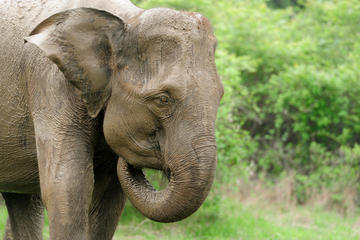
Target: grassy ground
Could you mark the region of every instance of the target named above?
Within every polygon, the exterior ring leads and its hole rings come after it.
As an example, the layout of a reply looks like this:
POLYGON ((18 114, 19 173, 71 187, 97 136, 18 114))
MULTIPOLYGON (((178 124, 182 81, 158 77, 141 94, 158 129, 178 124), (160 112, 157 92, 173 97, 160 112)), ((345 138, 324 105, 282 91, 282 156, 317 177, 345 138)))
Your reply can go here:
MULTIPOLYGON (((268 240, 272 239, 277 240, 288 240, 307 239, 316 240, 320 239, 329 240, 360 239, 360 216, 342 217, 335 213, 308 207, 285 209, 270 207, 262 207, 251 204, 240 202, 233 198, 225 197, 219 197, 213 193, 200 210, 191 217, 179 223, 167 224, 156 223, 144 218, 128 203, 121 219, 114 239, 131 239, 135 240, 150 239, 174 239, 178 240, 187 239, 225 239, 268 240)), ((0 222, 1 236, 5 227, 6 219, 6 211, 4 207, 0 207, 0 222)), ((45 240, 49 237, 48 228, 46 223, 44 234, 45 240)))
MULTIPOLYGON (((330 240, 359 239, 360 235, 356 230, 356 225, 360 224, 355 217, 349 218, 344 218, 334 213, 327 212, 320 210, 308 208, 301 208, 285 211, 281 211, 277 209, 260 209, 253 206, 245 206, 231 199, 223 198, 216 214, 210 212, 213 206, 206 206, 190 218, 180 223, 168 224, 158 224, 142 218, 135 214, 135 217, 127 213, 122 220, 121 219, 115 239, 200 239, 225 239, 268 240, 272 239, 281 240, 310 239, 315 240, 319 239, 330 240)), ((129 208, 125 210, 133 211, 129 208)))

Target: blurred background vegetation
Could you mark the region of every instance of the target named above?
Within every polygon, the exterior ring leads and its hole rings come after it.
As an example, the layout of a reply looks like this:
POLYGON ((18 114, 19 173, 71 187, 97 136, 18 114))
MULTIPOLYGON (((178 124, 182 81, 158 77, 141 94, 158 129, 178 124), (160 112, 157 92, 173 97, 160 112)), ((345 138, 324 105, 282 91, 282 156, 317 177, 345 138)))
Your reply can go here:
MULTIPOLYGON (((199 12, 208 17, 212 23, 218 42, 216 64, 225 88, 225 94, 218 113, 217 127, 218 161, 217 178, 210 196, 199 211, 183 222, 171 224, 158 224, 144 218, 128 204, 121 219, 116 239, 186 239, 359 239, 360 231, 360 119, 360 1, 356 0, 173 0, 132 0, 135 4, 143 8, 166 7, 182 10, 199 12)), ((162 179, 150 171, 149 175, 155 185, 161 185, 162 179)))

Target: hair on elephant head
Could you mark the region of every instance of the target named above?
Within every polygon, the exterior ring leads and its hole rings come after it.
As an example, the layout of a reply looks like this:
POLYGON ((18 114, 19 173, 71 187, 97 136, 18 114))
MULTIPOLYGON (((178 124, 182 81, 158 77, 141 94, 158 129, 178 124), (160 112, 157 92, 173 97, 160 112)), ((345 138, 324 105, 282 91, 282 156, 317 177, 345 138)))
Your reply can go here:
POLYGON ((118 175, 122 188, 135 207, 146 216, 154 220, 164 222, 178 221, 188 216, 198 209, 206 197, 214 179, 216 164, 215 122, 217 109, 223 93, 223 88, 217 73, 214 58, 216 43, 210 24, 206 18, 196 13, 180 12, 168 9, 154 9, 145 11, 126 22, 108 12, 87 8, 78 8, 53 15, 37 26, 26 40, 38 46, 56 64, 84 102, 91 117, 96 117, 101 110, 105 109, 103 128, 107 143, 119 157, 118 166, 118 175), (142 173, 141 168, 161 169, 168 176, 169 185, 161 191, 154 190, 142 173))

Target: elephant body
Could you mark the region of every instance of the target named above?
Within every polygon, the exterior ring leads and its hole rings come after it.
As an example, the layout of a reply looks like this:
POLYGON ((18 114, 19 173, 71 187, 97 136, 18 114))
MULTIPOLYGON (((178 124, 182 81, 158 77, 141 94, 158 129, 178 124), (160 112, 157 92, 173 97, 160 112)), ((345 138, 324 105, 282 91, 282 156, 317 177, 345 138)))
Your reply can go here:
POLYGON ((202 16, 191 13, 182 13, 167 9, 143 10, 133 5, 128 0, 90 1, 41 0, 27 1, 0 0, 0 148, 0 187, 9 213, 5 239, 41 239, 43 206, 48 210, 51 239, 112 239, 127 196, 143 214, 154 220, 166 222, 179 220, 191 214, 199 207, 209 191, 216 166, 214 129, 216 110, 223 91, 214 64, 214 40, 209 23, 202 16), (168 177, 170 187, 161 192, 154 191, 140 172, 145 167, 163 170, 168 177), (175 196, 173 190, 179 181, 183 185, 179 188, 197 190, 176 197, 177 201, 172 200, 175 196), (201 34, 192 47, 191 31, 200 31, 209 42, 196 50, 204 41, 201 34), (188 140, 185 133, 190 130, 198 135, 188 140), (184 162, 185 157, 205 166, 200 168, 192 161, 184 162), (182 159, 181 167, 173 165, 177 158, 182 159), (205 75, 211 80, 193 80, 205 75), (204 53, 205 58, 196 58, 197 52, 204 53), (199 25, 197 30, 192 24, 197 21, 199 25), (190 203, 184 198, 193 198, 190 203))
MULTIPOLYGON (((21 193, 40 193, 34 125, 31 114, 34 105, 49 103, 44 99, 44 103, 32 101, 28 94, 40 91, 39 87, 43 87, 45 92, 52 88, 59 104, 66 101, 66 96, 61 100, 62 91, 67 86, 53 86, 52 82, 47 83, 46 81, 52 81, 54 77, 60 79, 64 76, 53 63, 45 57, 41 51, 33 46, 24 44, 24 40, 38 23, 55 13, 79 7, 90 7, 105 10, 126 19, 138 13, 139 9, 130 5, 127 1, 12 1, 1 0, 0 16, 0 27, 2 34, 0 41, 1 50, 0 59, 0 91, 1 95, 0 110, 0 191, 5 191, 21 193)), ((53 112, 51 117, 55 118, 57 113, 53 112)), ((60 82, 65 83, 64 79, 60 82)))

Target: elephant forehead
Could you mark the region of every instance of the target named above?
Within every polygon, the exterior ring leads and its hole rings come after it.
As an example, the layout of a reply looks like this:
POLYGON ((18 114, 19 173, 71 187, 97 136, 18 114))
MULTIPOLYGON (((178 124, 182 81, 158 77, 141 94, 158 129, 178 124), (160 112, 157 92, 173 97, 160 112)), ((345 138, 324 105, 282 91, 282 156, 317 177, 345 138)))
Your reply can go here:
POLYGON ((203 40, 203 36, 206 35, 209 40, 215 41, 215 39, 211 25, 207 18, 198 13, 188 12, 182 12, 170 9, 156 8, 144 11, 136 20, 138 27, 140 35, 146 38, 151 38, 157 36, 162 36, 163 38, 194 39, 203 40))
POLYGON ((137 85, 137 91, 146 92, 161 89, 176 89, 177 95, 184 96, 199 95, 199 93, 205 91, 211 95, 216 94, 221 86, 216 70, 214 59, 214 52, 216 41, 210 22, 205 17, 198 13, 182 12, 169 9, 158 8, 144 11, 128 23, 129 27, 130 39, 135 39, 135 41, 131 41, 133 57, 129 59, 132 63, 122 70, 122 79, 133 84, 137 85))

